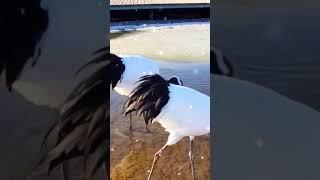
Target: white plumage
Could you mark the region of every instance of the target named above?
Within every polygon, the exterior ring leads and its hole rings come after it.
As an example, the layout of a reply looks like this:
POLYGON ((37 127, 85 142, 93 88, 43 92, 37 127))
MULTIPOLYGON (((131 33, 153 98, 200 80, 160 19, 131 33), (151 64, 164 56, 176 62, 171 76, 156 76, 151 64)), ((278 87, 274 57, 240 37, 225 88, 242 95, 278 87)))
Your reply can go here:
POLYGON ((187 87, 175 85, 170 85, 169 87, 170 95, 169 93, 170 99, 166 106, 164 106, 160 113, 153 122, 159 122, 166 131, 170 133, 169 137, 167 141, 166 145, 173 145, 186 136, 199 136, 204 135, 210 133, 210 98, 206 95, 187 87))
POLYGON ((122 79, 117 84, 114 90, 121 95, 125 96, 129 96, 132 91, 137 84, 136 82, 143 76, 148 75, 159 74, 159 68, 158 64, 151 59, 142 56, 136 55, 118 55, 123 59, 121 59, 123 63, 125 66, 125 71, 123 72, 122 79))
MULTIPOLYGON (((148 75, 158 74, 159 72, 159 68, 158 64, 151 59, 149 58, 137 55, 119 55, 119 60, 121 61, 125 68, 123 74, 122 72, 121 78, 117 83, 113 90, 119 94, 128 97, 134 88, 138 85, 137 81, 143 76, 148 75)), ((132 130, 132 120, 131 113, 129 117, 130 126, 130 130, 132 130)), ((146 129, 148 133, 147 125, 146 129)))
MULTIPOLYGON (((119 94, 124 96, 129 97, 134 88, 138 86, 139 84, 139 79, 144 76, 148 75, 152 75, 159 74, 159 68, 158 63, 157 63, 151 59, 143 56, 137 55, 119 55, 119 57, 117 56, 113 56, 116 57, 117 64, 112 64, 118 67, 123 66, 124 66, 124 70, 120 76, 121 76, 119 80, 117 81, 116 85, 113 89, 119 94)), ((180 78, 176 76, 173 76, 167 81, 172 84, 183 85, 183 83, 180 79, 180 78)), ((129 118, 130 126, 130 130, 132 130, 132 121, 131 112, 129 118)), ((149 131, 146 124, 146 131, 149 132, 149 131)))
MULTIPOLYGON (((136 110, 141 116, 142 114, 147 125, 149 121, 153 122, 157 122, 161 124, 169 134, 167 142, 159 151, 155 153, 154 159, 148 178, 150 180, 157 161, 161 155, 161 154, 168 146, 176 143, 184 137, 189 136, 190 140, 189 155, 192 173, 192 177, 194 180, 193 154, 192 149, 194 137, 204 135, 210 133, 210 97, 193 89, 176 84, 172 84, 159 75, 150 75, 142 77, 139 81, 139 85, 134 89, 129 98, 125 104, 126 108, 125 115, 132 110, 136 110)), ((177 78, 174 80, 178 82, 181 80, 177 78)))

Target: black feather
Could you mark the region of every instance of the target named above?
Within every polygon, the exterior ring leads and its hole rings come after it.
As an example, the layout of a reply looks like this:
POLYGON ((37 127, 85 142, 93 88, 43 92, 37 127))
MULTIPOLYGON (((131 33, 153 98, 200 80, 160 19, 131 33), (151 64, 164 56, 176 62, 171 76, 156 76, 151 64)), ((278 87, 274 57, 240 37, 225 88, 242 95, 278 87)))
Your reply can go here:
MULTIPOLYGON (((95 52, 99 55, 80 69, 79 73, 84 68, 93 64, 100 66, 96 71, 79 83, 66 99, 66 100, 61 111, 61 120, 53 125, 46 136, 44 142, 48 142, 48 137, 53 134, 53 130, 58 130, 57 144, 47 152, 39 163, 37 167, 47 167, 46 170, 49 174, 54 169, 65 161, 78 157, 83 157, 85 160, 85 167, 89 169, 90 176, 94 174, 105 163, 107 167, 109 163, 109 137, 109 102, 108 104, 110 86, 115 78, 111 76, 111 70, 114 69, 107 51, 100 51, 95 52), (92 164, 88 163, 90 162, 95 162, 92 164)), ((105 169, 108 171, 106 173, 109 177, 109 169, 105 169)), ((107 48, 102 49, 107 50, 107 48)))
POLYGON ((126 101, 124 107, 125 111, 124 112, 125 115, 134 111, 137 111, 138 116, 142 115, 147 125, 149 121, 152 122, 160 113, 162 108, 168 103, 169 99, 169 89, 170 83, 163 78, 159 75, 148 75, 143 77, 137 82, 139 83, 132 92, 128 99, 126 101))
POLYGON ((76 71, 76 75, 82 71, 84 69, 90 65, 97 64, 97 63, 106 62, 107 56, 107 47, 103 47, 105 48, 102 48, 98 50, 93 53, 94 55, 98 54, 99 56, 96 58, 92 60, 85 64, 76 71))

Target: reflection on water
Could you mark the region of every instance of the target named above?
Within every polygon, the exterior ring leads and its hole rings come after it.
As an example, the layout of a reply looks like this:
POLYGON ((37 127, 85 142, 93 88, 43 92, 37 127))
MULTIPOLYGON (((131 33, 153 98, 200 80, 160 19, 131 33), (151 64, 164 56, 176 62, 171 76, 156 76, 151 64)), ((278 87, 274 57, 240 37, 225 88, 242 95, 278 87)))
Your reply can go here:
MULTIPOLYGON (((144 121, 136 117, 133 120, 133 132, 129 133, 129 122, 128 118, 124 118, 121 114, 122 107, 125 97, 121 97, 112 91, 111 96, 111 161, 112 179, 115 180, 127 178, 141 179, 145 179, 152 162, 153 155, 157 150, 165 144, 168 134, 157 123, 148 125, 152 132, 148 134, 145 131, 144 121)), ((188 155, 189 141, 185 137, 181 142, 167 148, 162 155, 157 166, 154 176, 158 179, 191 179, 191 172, 189 164, 188 155)), ((193 88, 201 92, 209 95, 210 86, 209 71, 209 64, 194 64, 174 63, 162 62, 160 73, 166 78, 175 75, 180 76, 185 86, 193 88)), ((196 175, 197 179, 210 179, 210 158, 209 135, 196 138, 194 151, 196 175)))

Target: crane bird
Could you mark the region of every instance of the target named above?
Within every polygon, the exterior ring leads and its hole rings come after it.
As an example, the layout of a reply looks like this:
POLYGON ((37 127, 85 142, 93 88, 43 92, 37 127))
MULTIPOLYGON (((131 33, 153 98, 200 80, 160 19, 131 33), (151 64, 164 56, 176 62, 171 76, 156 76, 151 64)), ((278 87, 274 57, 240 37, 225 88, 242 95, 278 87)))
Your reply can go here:
POLYGON ((190 140, 189 152, 189 156, 193 180, 195 177, 194 173, 193 156, 192 149, 194 137, 204 135, 210 133, 210 98, 206 95, 187 87, 168 83, 164 78, 157 74, 155 75, 147 75, 140 78, 138 86, 134 89, 125 103, 124 107, 126 116, 131 110, 136 110, 139 116, 142 115, 146 124, 150 121, 152 122, 150 123, 157 122, 161 124, 169 134, 166 144, 155 153, 153 163, 148 178, 150 180, 157 161, 167 146, 175 144, 184 137, 188 136, 190 140))
POLYGON ((211 69, 212 73, 220 75, 231 76, 235 75, 234 74, 234 66, 228 58, 221 53, 222 52, 215 48, 212 48, 210 52, 210 57, 212 58, 211 69))
MULTIPOLYGON (((118 56, 114 54, 110 53, 111 62, 110 65, 112 76, 112 81, 111 88, 119 94, 124 96, 129 97, 132 91, 138 84, 138 80, 143 76, 148 75, 159 74, 159 68, 158 64, 151 59, 142 56, 136 55, 122 55, 118 56)), ((177 76, 171 76, 168 81, 169 83, 173 83, 177 85, 183 85, 182 80, 177 76)), ((130 130, 132 130, 132 117, 130 112, 129 114, 130 130)), ((146 123, 146 131, 149 132, 149 131, 146 123)), ((134 110, 130 111, 133 112, 134 110)))

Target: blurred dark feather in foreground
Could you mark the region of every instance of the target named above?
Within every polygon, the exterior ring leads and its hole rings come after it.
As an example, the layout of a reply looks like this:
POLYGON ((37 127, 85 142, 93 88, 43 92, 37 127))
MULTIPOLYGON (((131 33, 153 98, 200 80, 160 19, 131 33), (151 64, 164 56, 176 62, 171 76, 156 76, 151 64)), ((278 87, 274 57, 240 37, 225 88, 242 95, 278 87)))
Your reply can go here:
MULTIPOLYGON (((94 174, 101 167, 105 164, 105 170, 108 177, 109 171, 108 165, 109 161, 108 153, 109 155, 109 131, 109 116, 108 112, 109 106, 108 102, 109 94, 109 87, 110 81, 106 78, 112 77, 106 73, 110 71, 107 66, 107 61, 109 48, 106 47, 99 50, 94 53, 97 57, 81 68, 78 73, 88 66, 95 64, 101 67, 90 76, 82 80, 66 100, 61 111, 61 121, 55 122, 45 137, 44 144, 48 142, 48 137, 55 137, 55 143, 40 161, 38 168, 44 168, 47 173, 49 173, 58 166, 68 160, 78 157, 85 157, 84 165, 90 174, 94 174)), ((3 74, 9 92, 12 90, 12 86, 21 76, 26 65, 30 62, 32 66, 35 65, 41 53, 41 41, 45 40, 44 36, 49 23, 48 11, 41 7, 42 0, 14 0, 6 1, 0 8, 0 34, 1 38, 0 53, 0 78, 3 74)))
POLYGON ((88 66, 94 65, 101 66, 93 73, 78 84, 73 91, 67 98, 61 111, 61 120, 54 124, 45 136, 44 145, 48 142, 48 137, 55 136, 57 140, 55 144, 45 155, 38 164, 38 168, 43 169, 43 167, 48 174, 50 172, 65 161, 79 157, 84 157, 84 166, 87 174, 92 175, 96 173, 98 169, 104 166, 108 177, 110 175, 108 166, 109 162, 109 94, 109 88, 111 80, 109 73, 109 69, 108 53, 109 49, 106 47, 95 52, 96 57, 80 69, 77 73, 79 73, 88 66), (58 136, 53 134, 57 132, 58 136))
POLYGON ((41 7, 41 0, 13 0, 11 1, 6 1, 5 4, 1 5, 0 12, 0 34, 1 38, 0 53, 0 76, 5 73, 5 79, 7 87, 11 91, 14 82, 19 79, 28 61, 31 61, 32 65, 35 65, 41 53, 41 41, 47 29, 49 20, 48 17, 48 11, 41 7))

